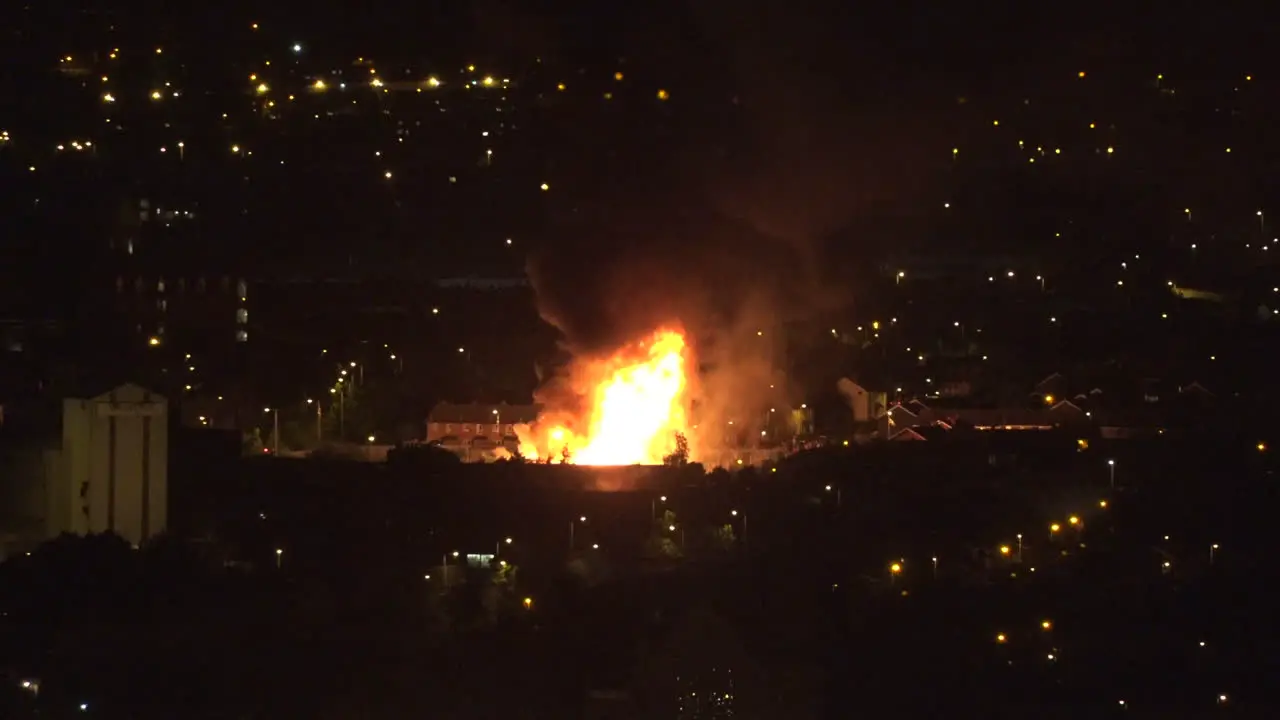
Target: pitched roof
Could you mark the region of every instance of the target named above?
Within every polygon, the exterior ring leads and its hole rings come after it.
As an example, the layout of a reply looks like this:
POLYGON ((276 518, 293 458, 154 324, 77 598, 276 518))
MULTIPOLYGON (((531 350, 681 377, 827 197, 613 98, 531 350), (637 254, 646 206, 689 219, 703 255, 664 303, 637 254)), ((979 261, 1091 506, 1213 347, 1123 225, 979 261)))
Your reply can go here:
POLYGON ((439 403, 430 411, 428 422, 463 423, 493 423, 500 422, 504 424, 533 422, 541 410, 541 405, 509 405, 505 403, 491 404, 472 403, 468 404, 439 403))

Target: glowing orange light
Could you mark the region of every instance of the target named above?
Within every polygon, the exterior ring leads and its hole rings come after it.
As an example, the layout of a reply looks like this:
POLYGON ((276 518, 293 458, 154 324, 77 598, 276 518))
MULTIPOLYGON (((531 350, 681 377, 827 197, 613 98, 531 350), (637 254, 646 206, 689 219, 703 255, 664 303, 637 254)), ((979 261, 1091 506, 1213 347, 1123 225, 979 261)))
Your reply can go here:
POLYGON ((663 330, 656 333, 649 341, 621 349, 610 357, 581 360, 570 369, 569 382, 583 409, 575 410, 573 401, 550 407, 531 425, 517 427, 521 454, 527 458, 588 465, 608 465, 659 464, 677 448, 677 434, 687 434, 686 394, 687 380, 685 373, 687 346, 680 332, 663 330))

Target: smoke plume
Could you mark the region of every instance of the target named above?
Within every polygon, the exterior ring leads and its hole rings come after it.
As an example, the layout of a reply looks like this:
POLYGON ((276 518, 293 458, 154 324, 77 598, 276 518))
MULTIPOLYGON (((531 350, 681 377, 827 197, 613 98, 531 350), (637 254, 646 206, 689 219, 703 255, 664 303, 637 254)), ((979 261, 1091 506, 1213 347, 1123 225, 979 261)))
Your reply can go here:
MULTIPOLYGON (((791 339, 785 336, 790 324, 848 304, 848 287, 829 271, 828 239, 861 213, 876 212, 910 194, 911 167, 923 148, 905 138, 911 134, 895 108, 884 106, 878 93, 869 91, 862 104, 835 100, 848 95, 842 79, 822 72, 835 63, 826 52, 839 43, 794 26, 787 16, 713 0, 698 0, 675 22, 653 22, 636 31, 630 42, 636 47, 665 49, 661 66, 635 70, 664 78, 671 91, 668 115, 608 127, 566 127, 563 134, 581 143, 578 161, 563 161, 558 168, 573 186, 572 201, 558 209, 551 236, 531 258, 528 269, 543 317, 562 332, 566 351, 583 358, 601 355, 663 327, 684 328, 699 366, 692 390, 700 423, 710 438, 716 428, 757 435, 770 406, 787 404, 789 390, 780 374, 791 339)), ((543 402, 566 403, 564 385, 551 380, 541 393, 543 402)), ((637 52, 637 64, 653 54, 637 52)))

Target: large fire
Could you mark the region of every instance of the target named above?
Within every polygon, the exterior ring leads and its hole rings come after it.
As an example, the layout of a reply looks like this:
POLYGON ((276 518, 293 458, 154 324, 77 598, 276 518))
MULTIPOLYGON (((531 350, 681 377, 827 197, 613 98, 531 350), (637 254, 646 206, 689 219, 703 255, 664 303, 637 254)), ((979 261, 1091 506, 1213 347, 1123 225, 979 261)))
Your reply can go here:
POLYGON ((688 436, 686 357, 688 350, 682 333, 663 329, 647 341, 623 348, 608 358, 577 361, 567 378, 578 407, 548 405, 533 425, 517 428, 521 454, 528 460, 594 465, 659 464, 677 448, 678 436, 688 436))

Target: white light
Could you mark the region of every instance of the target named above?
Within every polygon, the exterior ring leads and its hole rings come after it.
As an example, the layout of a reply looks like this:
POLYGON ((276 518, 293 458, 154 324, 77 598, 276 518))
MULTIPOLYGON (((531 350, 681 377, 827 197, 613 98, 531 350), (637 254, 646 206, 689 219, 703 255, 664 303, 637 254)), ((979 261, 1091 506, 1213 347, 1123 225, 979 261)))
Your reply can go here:
POLYGON ((293 52, 296 54, 301 53, 302 49, 302 48, 301 44, 295 43, 292 47, 293 52))

